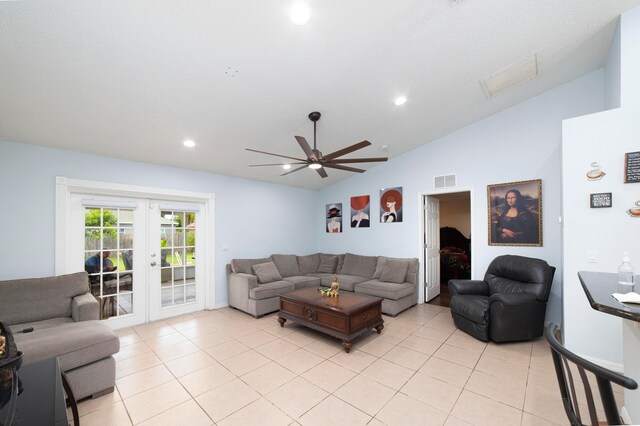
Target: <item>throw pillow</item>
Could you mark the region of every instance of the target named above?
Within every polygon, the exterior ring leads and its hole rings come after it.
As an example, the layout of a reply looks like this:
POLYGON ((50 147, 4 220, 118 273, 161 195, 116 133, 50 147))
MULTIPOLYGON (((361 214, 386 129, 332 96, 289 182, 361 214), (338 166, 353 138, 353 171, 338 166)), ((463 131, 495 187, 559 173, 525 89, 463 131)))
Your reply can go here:
POLYGON ((373 278, 378 260, 378 256, 365 256, 348 253, 346 253, 341 272, 341 274, 353 275, 362 277, 373 278))
POLYGON ((338 261, 338 256, 328 256, 321 254, 320 257, 320 264, 317 270, 318 273, 330 273, 332 274, 336 272, 336 268, 338 261))
POLYGON ((384 268, 380 276, 380 281, 386 282, 399 283, 403 283, 406 277, 408 268, 408 263, 404 261, 395 260, 391 259, 386 259, 384 268))
POLYGON ((271 257, 282 277, 286 277, 297 276, 301 274, 299 269, 296 255, 291 255, 273 254, 271 257))
POLYGON ((318 267, 320 262, 320 257, 319 253, 303 256, 297 256, 297 260, 299 268, 300 274, 304 275, 317 272, 318 267))
POLYGON ((257 276, 259 283, 267 283, 282 280, 282 277, 279 272, 274 263, 272 261, 259 264, 254 264, 252 267, 254 274, 257 276))

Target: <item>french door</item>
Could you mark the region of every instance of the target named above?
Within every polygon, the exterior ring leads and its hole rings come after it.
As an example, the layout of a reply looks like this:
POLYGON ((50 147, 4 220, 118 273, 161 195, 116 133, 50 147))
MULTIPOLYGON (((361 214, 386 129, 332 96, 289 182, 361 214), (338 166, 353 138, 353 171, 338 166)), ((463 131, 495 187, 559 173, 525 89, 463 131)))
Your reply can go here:
POLYGON ((115 328, 133 325, 203 309, 205 305, 205 229, 204 210, 202 204, 174 202, 170 205, 154 199, 101 196, 82 194, 71 194, 70 203, 69 262, 72 270, 86 270, 89 274, 91 291, 100 304, 100 318, 115 328))

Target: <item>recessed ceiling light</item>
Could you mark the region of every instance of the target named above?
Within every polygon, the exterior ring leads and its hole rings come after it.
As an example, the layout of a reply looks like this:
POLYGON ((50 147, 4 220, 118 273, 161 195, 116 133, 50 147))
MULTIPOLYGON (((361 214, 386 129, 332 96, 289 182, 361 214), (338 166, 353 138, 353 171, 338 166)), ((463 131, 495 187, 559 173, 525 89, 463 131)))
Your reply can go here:
POLYGON ((293 5, 290 11, 290 18, 293 23, 297 25, 305 25, 310 19, 311 15, 311 11, 308 4, 301 2, 297 2, 293 4, 293 5))
POLYGON ((189 148, 193 148, 196 145, 194 141, 190 140, 185 140, 183 143, 184 146, 189 148))
POLYGON ((399 96, 401 97, 397 97, 394 101, 394 105, 399 106, 405 104, 407 101, 407 97, 403 96, 399 96))
POLYGON ((308 164, 310 165, 307 166, 312 169, 318 169, 322 168, 322 165, 319 163, 314 163, 316 162, 308 164))
POLYGON ((281 167, 285 170, 287 170, 291 169, 292 166, 289 164, 285 164, 281 167))

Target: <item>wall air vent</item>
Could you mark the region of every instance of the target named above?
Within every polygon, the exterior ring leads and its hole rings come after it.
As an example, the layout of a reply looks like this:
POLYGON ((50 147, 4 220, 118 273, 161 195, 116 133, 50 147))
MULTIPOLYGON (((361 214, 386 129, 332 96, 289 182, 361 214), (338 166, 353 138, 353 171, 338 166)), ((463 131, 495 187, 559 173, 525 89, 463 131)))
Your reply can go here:
POLYGON ((434 188, 437 189, 439 188, 454 187, 456 186, 456 176, 455 174, 451 174, 449 175, 435 176, 434 179, 434 188))
POLYGON ((488 99, 500 94, 517 86, 538 76, 539 72, 536 53, 533 55, 523 58, 495 72, 486 79, 479 81, 488 99))

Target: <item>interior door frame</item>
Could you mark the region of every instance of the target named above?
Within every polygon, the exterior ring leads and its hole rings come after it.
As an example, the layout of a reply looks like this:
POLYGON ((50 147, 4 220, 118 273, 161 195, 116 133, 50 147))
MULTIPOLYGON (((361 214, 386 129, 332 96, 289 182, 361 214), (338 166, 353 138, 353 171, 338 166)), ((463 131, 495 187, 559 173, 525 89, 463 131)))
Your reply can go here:
POLYGON ((204 204, 205 238, 205 249, 207 254, 205 258, 205 276, 203 282, 205 289, 205 309, 214 309, 216 300, 215 263, 215 194, 176 190, 161 188, 74 179, 56 176, 55 238, 55 249, 54 258, 56 275, 77 272, 69 270, 68 261, 70 254, 70 235, 71 231, 70 214, 70 206, 71 194, 83 194, 147 199, 171 202, 187 202, 204 204))
MULTIPOLYGON (((471 246, 471 253, 476 253, 477 238, 477 232, 475 232, 475 225, 474 194, 474 187, 462 186, 460 187, 448 187, 419 193, 418 208, 419 208, 418 219, 419 236, 418 240, 420 257, 419 256, 420 264, 425 266, 424 268, 419 268, 419 284, 418 303, 425 303, 425 271, 426 265, 424 241, 425 223, 428 220, 423 213, 425 208, 424 200, 427 196, 431 196, 463 192, 469 192, 470 202, 470 214, 471 246)), ((471 255, 471 279, 475 279, 475 256, 471 255)))

